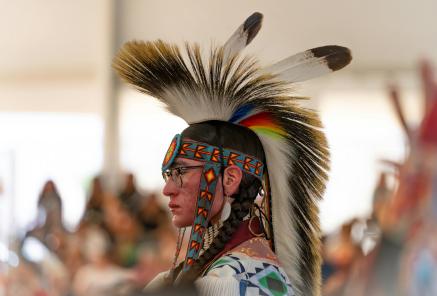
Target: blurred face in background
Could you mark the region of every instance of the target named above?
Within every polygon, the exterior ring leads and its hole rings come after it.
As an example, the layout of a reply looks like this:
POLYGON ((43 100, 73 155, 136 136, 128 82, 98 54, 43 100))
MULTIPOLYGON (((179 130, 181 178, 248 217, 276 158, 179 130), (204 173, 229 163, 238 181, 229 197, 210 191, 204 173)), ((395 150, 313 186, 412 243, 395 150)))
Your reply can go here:
POLYGON ((129 237, 135 236, 137 230, 134 218, 122 205, 118 199, 114 196, 108 196, 104 197, 104 214, 105 224, 113 234, 124 238, 129 237))

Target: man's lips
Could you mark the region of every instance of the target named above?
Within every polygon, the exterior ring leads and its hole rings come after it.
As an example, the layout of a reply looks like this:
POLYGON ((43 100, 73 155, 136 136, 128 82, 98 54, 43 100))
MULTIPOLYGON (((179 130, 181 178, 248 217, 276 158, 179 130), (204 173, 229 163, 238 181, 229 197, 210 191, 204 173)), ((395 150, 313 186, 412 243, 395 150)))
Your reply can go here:
POLYGON ((172 203, 169 203, 168 206, 169 208, 172 213, 180 208, 180 206, 176 204, 172 203))

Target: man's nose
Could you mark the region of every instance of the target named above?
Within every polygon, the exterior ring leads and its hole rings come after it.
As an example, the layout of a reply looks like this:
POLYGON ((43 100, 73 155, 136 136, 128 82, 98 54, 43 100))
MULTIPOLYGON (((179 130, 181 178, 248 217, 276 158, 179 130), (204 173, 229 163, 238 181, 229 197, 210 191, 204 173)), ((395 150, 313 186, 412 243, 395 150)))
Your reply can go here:
POLYGON ((177 184, 171 179, 173 178, 169 178, 166 182, 164 187, 162 191, 163 195, 168 196, 174 195, 177 191, 178 189, 177 184))

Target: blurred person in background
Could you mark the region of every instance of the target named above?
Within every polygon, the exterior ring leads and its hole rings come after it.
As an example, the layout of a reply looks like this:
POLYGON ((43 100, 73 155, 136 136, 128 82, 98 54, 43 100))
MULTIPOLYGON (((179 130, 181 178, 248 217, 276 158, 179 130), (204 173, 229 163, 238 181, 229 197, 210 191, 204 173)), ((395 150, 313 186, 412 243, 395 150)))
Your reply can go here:
POLYGON ((400 96, 396 87, 390 87, 390 97, 396 113, 408 140, 408 153, 403 163, 398 166, 397 185, 393 194, 383 194, 384 190, 375 191, 381 198, 375 199, 374 212, 381 234, 376 246, 358 265, 350 285, 355 287, 353 295, 435 295, 436 291, 435 281, 437 277, 437 256, 435 248, 436 219, 437 215, 433 208, 437 183, 437 159, 436 155, 437 139, 437 84, 423 68, 427 68, 427 64, 422 64, 422 78, 425 92, 424 116, 418 128, 414 129, 408 124, 401 107, 400 96))
POLYGON ((435 220, 430 223, 425 224, 419 233, 411 240, 406 244, 400 265, 401 266, 400 283, 401 289, 406 293, 403 295, 418 296, 428 296, 437 295, 437 224, 435 220))
POLYGON ((93 295, 128 295, 128 292, 132 290, 135 279, 135 275, 133 271, 118 266, 111 262, 110 255, 110 241, 106 234, 98 226, 94 225, 87 228, 82 247, 82 250, 85 256, 87 264, 79 268, 74 278, 72 286, 73 286, 74 295, 78 296, 93 295))
POLYGON ((137 263, 138 255, 138 251, 141 241, 144 237, 142 229, 135 218, 121 203, 115 196, 107 195, 104 200, 103 208, 104 212, 104 224, 108 231, 109 238, 112 244, 112 257, 114 262, 124 267, 132 267, 137 263))
POLYGON ((348 295, 345 291, 347 288, 347 284, 353 268, 356 261, 363 256, 359 242, 356 242, 352 236, 352 232, 354 225, 359 222, 356 218, 342 225, 340 232, 336 235, 331 236, 326 239, 324 247, 325 249, 324 256, 324 260, 330 264, 331 264, 333 270, 329 277, 326 281, 323 287, 323 295, 330 296, 339 295, 348 295))
POLYGON ((118 196, 121 202, 132 214, 136 216, 137 215, 144 198, 140 193, 137 188, 135 182, 135 178, 133 174, 132 173, 128 173, 125 177, 125 181, 124 186, 122 190, 119 194, 118 196))
POLYGON ((47 295, 45 288, 36 270, 28 263, 23 260, 20 261, 18 266, 10 269, 5 280, 5 285, 4 289, 5 293, 4 296, 25 295, 47 295))
POLYGON ((164 102, 172 113, 184 119, 190 126, 181 133, 175 136, 164 158, 162 172, 166 183, 162 193, 168 197, 173 223, 180 231, 172 269, 159 275, 148 285, 147 289, 157 289, 174 285, 178 286, 195 282, 201 294, 216 295, 320 295, 320 233, 317 204, 324 191, 328 167, 328 147, 317 114, 297 106, 296 98, 289 95, 290 83, 305 80, 343 68, 351 61, 350 51, 345 47, 327 46, 309 50, 266 68, 260 68, 255 61, 236 57, 253 39, 261 28, 262 14, 254 13, 241 25, 224 46, 212 50, 208 61, 204 61, 197 45, 186 45, 186 60, 176 46, 161 41, 149 42, 130 42, 124 45, 114 60, 114 67, 122 78, 139 90, 164 102), (184 260, 177 264, 184 236, 184 228, 192 226, 184 260), (259 192, 263 197, 262 207, 254 203, 259 192))
MULTIPOLYGON (((64 262, 65 258, 62 257, 65 253, 60 250, 58 253, 52 252, 45 244, 35 237, 28 236, 21 242, 17 264, 18 266, 11 267, 9 275, 9 287, 12 289, 35 290, 30 294, 16 294, 19 295, 33 295, 33 293, 40 295, 56 296, 68 294, 70 287, 71 274, 64 262)), ((67 243, 62 249, 69 245, 67 243)), ((11 295, 16 295, 12 293, 11 295)))
POLYGON ((62 201, 55 184, 52 180, 48 180, 44 185, 41 193, 38 200, 38 214, 44 222, 43 227, 48 232, 54 229, 64 229, 62 218, 62 201))
POLYGON ((384 172, 381 172, 376 186, 373 193, 372 200, 372 211, 366 223, 367 224, 366 233, 367 238, 371 240, 375 244, 379 241, 381 233, 381 227, 385 219, 384 215, 387 207, 394 193, 393 188, 389 187, 387 181, 388 173, 384 172))
POLYGON ((174 234, 174 229, 166 228, 161 228, 156 234, 156 236, 152 237, 141 243, 139 254, 138 263, 135 268, 139 282, 143 289, 145 284, 149 283, 158 273, 168 270, 171 266, 174 253, 174 247, 177 242, 177 238, 174 234))
POLYGON ((25 236, 19 243, 18 252, 22 255, 18 268, 11 273, 10 284, 11 289, 22 289, 17 287, 25 282, 22 288, 39 289, 39 292, 31 292, 34 293, 41 293, 41 295, 67 295, 69 288, 69 284, 71 273, 65 263, 69 255, 68 253, 70 244, 69 242, 73 234, 66 230, 63 223, 62 210, 62 201, 55 184, 52 180, 48 180, 44 185, 38 200, 38 206, 36 224, 25 236))
POLYGON ((142 200, 138 214, 138 219, 142 226, 145 232, 150 232, 156 230, 160 227, 168 227, 171 222, 169 215, 168 210, 163 207, 159 201, 159 196, 155 193, 150 193, 146 198, 142 200))
POLYGON ((26 233, 25 238, 31 236, 40 240, 46 247, 57 255, 61 255, 64 246, 65 246, 68 234, 63 224, 62 205, 62 201, 55 184, 52 180, 48 180, 44 185, 39 197, 37 205, 37 217, 35 225, 31 230, 26 233))
POLYGON ((79 228, 84 227, 87 225, 92 224, 103 226, 104 219, 103 208, 104 194, 105 194, 100 176, 95 176, 92 181, 90 193, 88 200, 86 204, 84 213, 81 219, 79 228))
MULTIPOLYGON (((437 81, 433 73, 431 64, 424 60, 421 65, 421 74, 425 101, 424 116, 418 129, 414 131, 411 152, 409 158, 403 168, 404 178, 400 179, 401 185, 407 188, 400 193, 411 192, 421 194, 410 197, 410 202, 399 203, 408 205, 410 212, 406 211, 409 215, 405 214, 410 220, 407 236, 407 240, 401 260, 400 287, 410 295, 437 295, 437 289, 437 202, 437 81), (414 180, 420 177, 421 182, 407 182, 409 180, 414 180)), ((400 194, 399 198, 407 199, 408 196, 400 194)))
POLYGON ((86 232, 84 228, 83 229, 79 229, 75 232, 69 235, 68 242, 65 246, 63 251, 61 259, 66 268, 69 272, 70 280, 70 284, 74 276, 79 269, 79 268, 83 266, 86 262, 82 249, 82 246, 86 232))

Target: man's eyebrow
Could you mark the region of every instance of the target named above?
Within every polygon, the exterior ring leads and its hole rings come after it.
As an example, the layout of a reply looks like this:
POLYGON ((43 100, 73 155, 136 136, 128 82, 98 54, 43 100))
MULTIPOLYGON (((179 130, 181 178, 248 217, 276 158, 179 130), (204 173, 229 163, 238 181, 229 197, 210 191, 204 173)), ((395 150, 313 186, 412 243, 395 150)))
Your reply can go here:
POLYGON ((187 162, 183 160, 177 159, 179 160, 175 160, 171 166, 172 168, 175 167, 183 165, 187 165, 187 162))

